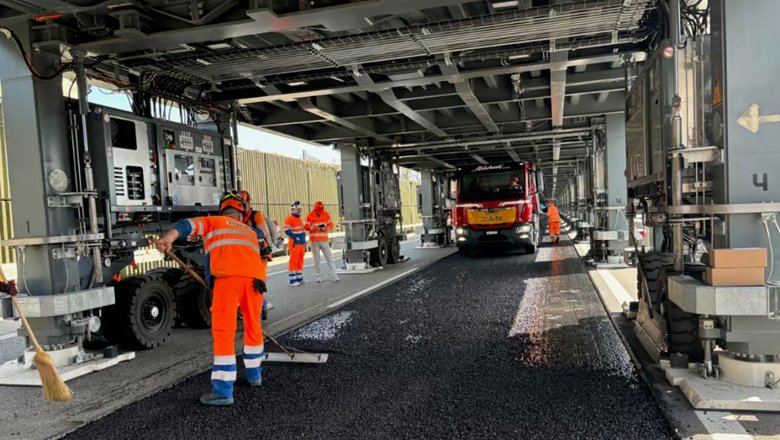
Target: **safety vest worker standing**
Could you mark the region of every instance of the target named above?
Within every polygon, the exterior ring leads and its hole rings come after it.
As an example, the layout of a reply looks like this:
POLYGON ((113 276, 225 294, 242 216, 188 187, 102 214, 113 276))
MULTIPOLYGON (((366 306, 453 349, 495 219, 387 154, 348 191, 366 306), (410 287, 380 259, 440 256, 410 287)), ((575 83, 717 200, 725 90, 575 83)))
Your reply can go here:
POLYGON ((329 243, 328 232, 333 230, 334 225, 329 214, 325 209, 324 204, 320 201, 316 201, 312 212, 308 214, 305 225, 305 230, 309 231, 312 251, 314 262, 317 282, 322 282, 322 276, 320 266, 320 251, 324 255, 333 281, 340 281, 336 271, 329 243))
POLYGON ((236 379, 235 335, 237 324, 237 311, 239 307, 244 317, 244 340, 243 357, 247 379, 251 386, 260 386, 262 381, 261 362, 265 355, 260 317, 263 300, 263 295, 266 291, 266 274, 267 264, 261 256, 261 247, 267 245, 253 229, 243 223, 246 207, 245 201, 230 193, 220 203, 219 216, 191 218, 179 221, 155 245, 162 252, 170 251, 175 240, 180 237, 194 238, 201 235, 206 256, 206 279, 213 292, 211 310, 214 359, 211 376, 211 392, 201 395, 200 402, 206 405, 224 406, 233 404, 233 385, 236 379))
POLYGON ((290 215, 286 218, 283 228, 284 233, 289 237, 288 247, 289 255, 288 268, 289 286, 300 286, 304 281, 303 276, 304 258, 306 251, 306 235, 301 216, 302 209, 299 201, 295 201, 290 206, 290 215))
POLYGON ((548 223, 549 232, 552 242, 557 244, 560 239, 560 217, 559 212, 552 199, 547 200, 548 205, 547 209, 548 223))

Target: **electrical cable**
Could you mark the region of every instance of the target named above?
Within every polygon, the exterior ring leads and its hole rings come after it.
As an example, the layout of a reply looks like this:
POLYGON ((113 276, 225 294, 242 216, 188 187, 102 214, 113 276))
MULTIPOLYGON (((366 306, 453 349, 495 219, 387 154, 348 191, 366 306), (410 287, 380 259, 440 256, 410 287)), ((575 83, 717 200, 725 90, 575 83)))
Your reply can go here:
POLYGON ((65 71, 73 68, 74 63, 70 62, 64 63, 52 73, 48 75, 43 75, 35 68, 29 55, 24 48, 23 44, 16 34, 11 30, 3 26, 0 26, 0 31, 9 39, 13 40, 18 49, 21 54, 26 65, 31 74, 35 77, 42 80, 51 80, 56 78, 65 71))

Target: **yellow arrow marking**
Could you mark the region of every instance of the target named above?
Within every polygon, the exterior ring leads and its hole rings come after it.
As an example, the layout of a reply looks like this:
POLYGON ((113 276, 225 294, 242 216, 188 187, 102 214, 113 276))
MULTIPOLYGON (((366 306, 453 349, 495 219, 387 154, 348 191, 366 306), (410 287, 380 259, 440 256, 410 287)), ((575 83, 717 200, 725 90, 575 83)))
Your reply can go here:
POLYGON ((776 122, 780 122, 780 114, 768 115, 760 116, 760 108, 758 104, 752 103, 748 108, 737 120, 738 124, 753 133, 758 133, 761 123, 776 122))

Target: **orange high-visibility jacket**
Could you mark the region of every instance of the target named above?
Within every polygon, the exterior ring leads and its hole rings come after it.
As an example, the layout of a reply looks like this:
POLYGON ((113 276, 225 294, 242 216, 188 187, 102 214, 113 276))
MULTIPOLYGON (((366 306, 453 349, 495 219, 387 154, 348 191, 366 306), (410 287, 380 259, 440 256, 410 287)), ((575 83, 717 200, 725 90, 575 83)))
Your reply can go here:
POLYGON ((198 217, 180 221, 175 226, 181 236, 193 238, 200 235, 203 239, 206 256, 206 273, 209 278, 214 277, 218 278, 234 276, 265 280, 265 264, 262 260, 258 243, 259 237, 253 228, 226 216, 214 216, 212 217, 198 217))
MULTIPOLYGON (((285 233, 289 231, 293 235, 301 238, 305 245, 305 231, 303 223, 301 217, 297 217, 290 214, 286 219, 284 223, 284 229, 285 233)), ((291 236, 289 238, 288 245, 291 249, 295 244, 295 239, 291 236)))
POLYGON ((333 230, 334 225, 328 212, 324 210, 322 213, 318 214, 313 211, 307 216, 305 227, 305 230, 310 232, 310 241, 329 241, 328 232, 333 230), (317 229, 320 224, 327 226, 325 230, 317 229))
POLYGON ((548 221, 551 223, 559 223, 560 221, 560 217, 559 212, 556 206, 552 205, 548 205, 547 210, 548 221))

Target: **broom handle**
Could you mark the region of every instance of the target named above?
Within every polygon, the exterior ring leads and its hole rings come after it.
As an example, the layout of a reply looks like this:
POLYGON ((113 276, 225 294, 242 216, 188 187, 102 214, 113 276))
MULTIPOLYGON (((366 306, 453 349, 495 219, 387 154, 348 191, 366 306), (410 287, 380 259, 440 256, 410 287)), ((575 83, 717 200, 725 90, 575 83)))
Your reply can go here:
MULTIPOLYGON (((211 290, 203 278, 188 265, 178 257, 170 251, 166 251, 165 254, 176 262, 183 268, 196 280, 207 289, 211 290)), ((157 241, 152 239, 151 242, 154 245, 157 241)))
MULTIPOLYGON (((36 338, 34 333, 31 328, 24 313, 18 303, 15 295, 11 295, 11 299, 13 304, 17 311, 22 321, 23 325, 28 333, 36 351, 43 351, 42 347, 41 347, 36 338)), ((1 266, 0 269, 0 281, 6 282, 7 280, 1 266)))

